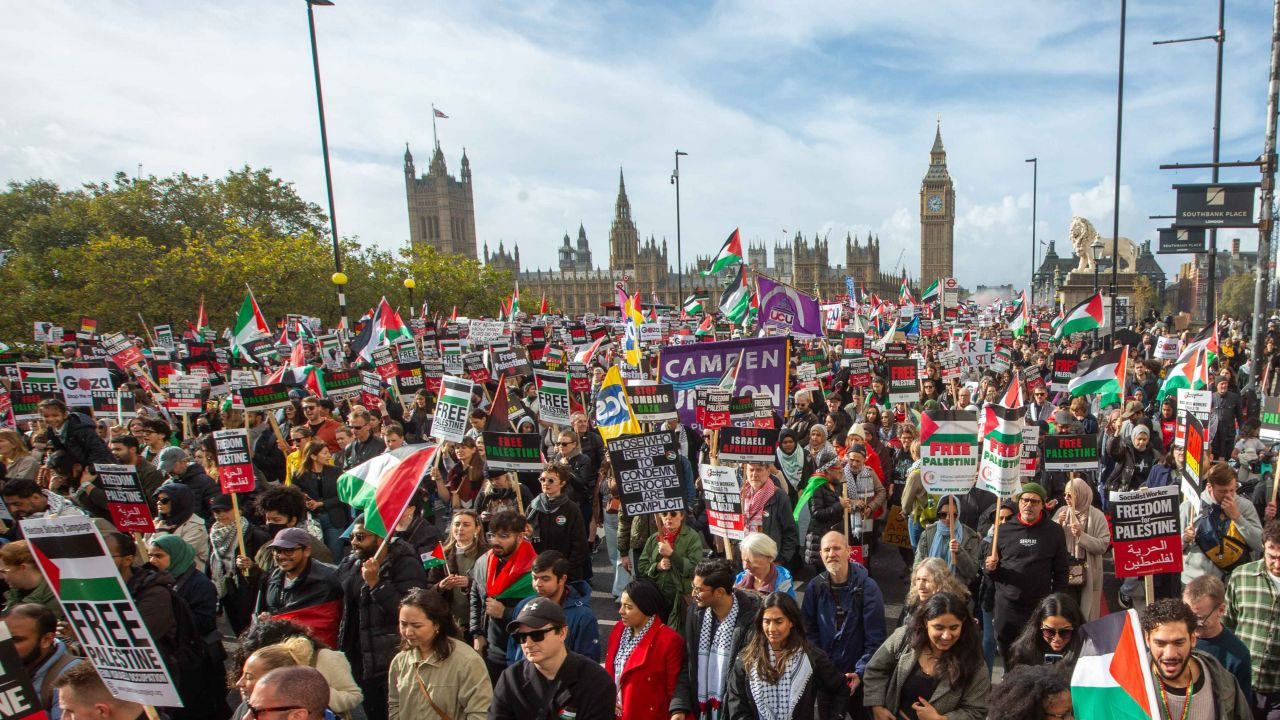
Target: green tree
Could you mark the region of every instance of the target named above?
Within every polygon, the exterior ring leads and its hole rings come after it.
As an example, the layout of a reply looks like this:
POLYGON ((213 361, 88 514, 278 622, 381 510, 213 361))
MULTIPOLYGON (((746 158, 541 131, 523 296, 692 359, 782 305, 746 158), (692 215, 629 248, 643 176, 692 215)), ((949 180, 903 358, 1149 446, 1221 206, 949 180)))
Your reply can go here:
POLYGON ((1228 314, 1234 317, 1247 317, 1252 313, 1254 291, 1256 276, 1252 273, 1241 273, 1227 278, 1221 287, 1218 312, 1228 314))

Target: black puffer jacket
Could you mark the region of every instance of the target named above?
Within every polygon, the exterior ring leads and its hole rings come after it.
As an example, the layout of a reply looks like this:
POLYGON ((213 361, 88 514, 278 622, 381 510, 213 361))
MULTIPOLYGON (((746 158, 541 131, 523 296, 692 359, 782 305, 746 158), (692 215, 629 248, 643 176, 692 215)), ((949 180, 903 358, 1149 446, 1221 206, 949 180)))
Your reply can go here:
POLYGON ((62 428, 56 432, 50 432, 49 446, 53 450, 61 450, 71 457, 74 461, 82 465, 97 463, 113 464, 117 462, 107 445, 97 433, 95 422, 88 416, 81 413, 71 412, 62 428))
POLYGON ((337 570, 344 594, 344 609, 339 632, 340 648, 350 661, 357 678, 367 682, 386 674, 391 661, 397 652, 400 639, 398 628, 399 601, 414 587, 426 587, 426 573, 420 559, 411 546, 403 540, 393 539, 379 568, 378 585, 369 589, 360 572, 365 559, 352 552, 343 559, 337 570))

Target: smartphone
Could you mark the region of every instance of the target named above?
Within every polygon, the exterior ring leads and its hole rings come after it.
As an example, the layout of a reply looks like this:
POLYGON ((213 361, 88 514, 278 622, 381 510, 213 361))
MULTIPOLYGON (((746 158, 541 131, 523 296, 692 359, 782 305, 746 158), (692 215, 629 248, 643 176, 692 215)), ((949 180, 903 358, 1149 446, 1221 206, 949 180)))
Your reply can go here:
POLYGON ((1044 653, 1043 665, 1053 665, 1058 663, 1063 660, 1063 655, 1058 653, 1044 653))

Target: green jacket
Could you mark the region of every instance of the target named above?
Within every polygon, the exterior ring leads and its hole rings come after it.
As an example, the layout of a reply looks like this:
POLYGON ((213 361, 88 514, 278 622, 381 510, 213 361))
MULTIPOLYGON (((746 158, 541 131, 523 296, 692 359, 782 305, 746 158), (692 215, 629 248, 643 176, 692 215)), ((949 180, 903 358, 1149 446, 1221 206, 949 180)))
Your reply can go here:
POLYGON ((65 618, 63 611, 53 591, 45 580, 41 579, 40 584, 34 589, 26 591, 15 588, 11 588, 4 593, 4 613, 8 614, 17 604, 32 603, 47 606, 60 620, 65 618))
MULTIPOLYGON (((704 558, 705 546, 701 536, 687 525, 683 525, 674 543, 670 570, 659 570, 658 565, 661 558, 657 549, 660 532, 651 535, 646 541, 638 565, 638 576, 652 579, 673 608, 678 611, 681 599, 690 595, 692 580, 696 566, 704 558)), ((664 618, 668 625, 677 628, 682 624, 683 617, 677 616, 678 622, 673 626, 668 618, 664 618)))

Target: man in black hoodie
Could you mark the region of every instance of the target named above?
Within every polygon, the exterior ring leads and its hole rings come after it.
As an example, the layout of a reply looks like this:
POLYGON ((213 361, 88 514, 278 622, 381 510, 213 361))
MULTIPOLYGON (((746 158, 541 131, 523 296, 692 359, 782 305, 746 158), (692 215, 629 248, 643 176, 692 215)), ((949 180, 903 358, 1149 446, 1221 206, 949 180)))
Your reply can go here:
POLYGON ((1046 491, 1038 483, 1025 483, 1017 496, 1019 512, 1011 521, 1002 525, 998 533, 996 552, 986 559, 984 567, 995 588, 994 627, 1001 656, 1008 660, 1008 648, 1030 618, 1040 600, 1052 593, 1067 591, 1068 557, 1063 529, 1044 514, 1046 491))
POLYGON ((193 461, 186 451, 179 447, 167 447, 157 455, 157 468, 174 482, 184 485, 191 490, 195 498, 195 512, 207 525, 212 519, 212 501, 221 494, 218 483, 204 471, 203 467, 193 461))

